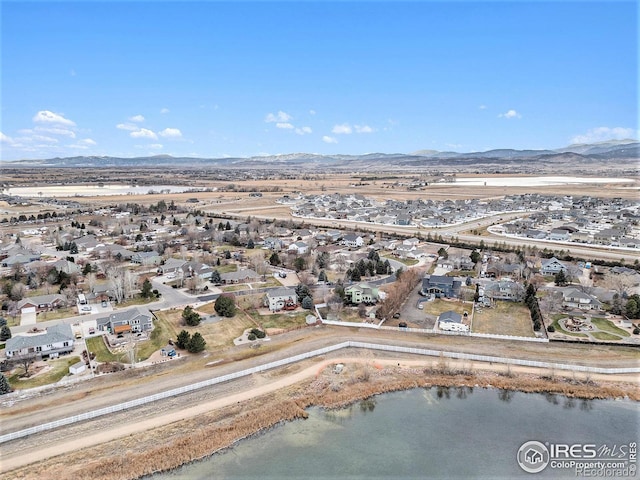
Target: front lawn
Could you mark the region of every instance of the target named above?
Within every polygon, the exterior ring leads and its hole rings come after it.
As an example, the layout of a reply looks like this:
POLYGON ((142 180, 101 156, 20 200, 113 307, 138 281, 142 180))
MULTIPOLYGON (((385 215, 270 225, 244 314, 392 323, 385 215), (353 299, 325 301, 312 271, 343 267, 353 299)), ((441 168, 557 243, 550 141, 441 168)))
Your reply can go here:
POLYGON ((524 305, 518 302, 496 301, 494 308, 482 308, 480 312, 477 309, 474 314, 472 327, 474 333, 480 333, 521 336, 524 337, 535 337, 529 309, 524 305))
POLYGON ((148 298, 143 298, 138 296, 131 299, 125 300, 121 302, 116 305, 117 308, 123 308, 127 307, 141 305, 145 305, 157 301, 156 297, 148 298))
POLYGON ((37 387, 51 384, 57 382, 69 373, 69 367, 79 362, 81 357, 75 356, 70 357, 63 357, 53 360, 48 360, 46 363, 50 370, 36 375, 30 378, 23 380, 19 378, 24 370, 22 367, 18 366, 15 373, 9 376, 8 380, 12 388, 17 389, 23 389, 37 387))
POLYGON ((42 312, 37 314, 37 322, 41 322, 60 319, 74 316, 78 315, 76 307, 66 307, 62 308, 56 309, 52 311, 42 312))

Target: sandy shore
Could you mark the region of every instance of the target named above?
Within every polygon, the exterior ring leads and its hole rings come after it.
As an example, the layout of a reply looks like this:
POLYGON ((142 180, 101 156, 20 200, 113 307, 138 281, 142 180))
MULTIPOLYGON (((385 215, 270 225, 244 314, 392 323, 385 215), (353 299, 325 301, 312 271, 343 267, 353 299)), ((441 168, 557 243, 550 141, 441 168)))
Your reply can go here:
POLYGON ((306 417, 306 408, 314 405, 329 408, 338 408, 376 394, 419 387, 439 386, 450 387, 491 387, 530 392, 542 392, 590 399, 625 398, 640 400, 639 379, 634 375, 591 375, 587 377, 569 372, 547 372, 532 368, 427 359, 389 358, 373 358, 369 360, 349 357, 318 361, 296 371, 289 368, 274 371, 249 389, 222 398, 191 405, 150 418, 136 419, 98 431, 88 431, 80 437, 64 439, 46 447, 13 452, 2 456, 0 478, 25 479, 38 478, 109 480, 138 478, 160 470, 167 470, 207 456, 240 440, 282 422, 306 417), (347 366, 342 374, 335 374, 330 367, 341 362, 347 366))

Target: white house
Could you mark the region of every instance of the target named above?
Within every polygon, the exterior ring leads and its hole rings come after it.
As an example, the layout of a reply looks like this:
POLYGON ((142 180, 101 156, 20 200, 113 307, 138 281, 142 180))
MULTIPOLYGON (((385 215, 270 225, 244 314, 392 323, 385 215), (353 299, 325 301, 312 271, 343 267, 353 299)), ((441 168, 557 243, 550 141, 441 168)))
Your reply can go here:
POLYGON ((308 246, 305 242, 301 241, 296 241, 296 242, 289 245, 288 250, 289 253, 295 253, 299 255, 303 255, 307 252, 309 247, 308 246))
POLYGON ((574 288, 570 288, 563 292, 563 306, 569 308, 576 308, 582 310, 600 310, 602 306, 601 302, 593 296, 574 288))
POLYGON ((350 248, 359 248, 363 246, 364 245, 364 241, 362 237, 358 235, 354 234, 346 234, 342 240, 342 244, 350 248))
POLYGON ((278 311, 283 309, 288 304, 297 304, 298 300, 295 290, 290 288, 277 288, 267 292, 265 296, 265 306, 268 306, 270 311, 278 311))

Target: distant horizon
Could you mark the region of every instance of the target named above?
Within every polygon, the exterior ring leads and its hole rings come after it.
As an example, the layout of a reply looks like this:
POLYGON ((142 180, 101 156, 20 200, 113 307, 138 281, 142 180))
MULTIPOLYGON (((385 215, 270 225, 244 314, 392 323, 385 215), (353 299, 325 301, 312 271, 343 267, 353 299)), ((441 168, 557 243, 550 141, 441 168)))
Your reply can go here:
POLYGON ((1 5, 0 160, 13 161, 82 156, 109 156, 127 158, 165 154, 177 157, 212 158, 245 158, 311 151, 319 155, 360 155, 364 152, 414 152, 420 150, 479 152, 497 149, 540 150, 613 139, 638 138, 638 28, 636 1, 452 1, 384 2, 378 1, 304 2, 134 1, 126 2, 6 1, 1 5))
MULTIPOLYGON (((80 154, 64 156, 58 156, 42 158, 25 158, 13 160, 0 160, 9 163, 49 160, 58 158, 62 159, 67 158, 87 157, 104 158, 120 158, 125 159, 148 158, 183 158, 206 159, 216 159, 239 158, 245 159, 252 158, 267 158, 271 157, 304 155, 329 157, 334 156, 348 156, 387 155, 427 156, 419 153, 428 149, 423 149, 412 152, 371 152, 347 154, 338 152, 330 154, 325 154, 314 152, 294 152, 247 156, 228 156, 222 157, 190 155, 174 155, 167 153, 157 153, 146 155, 129 156, 84 154, 80 154)), ((594 146, 612 144, 626 145, 640 142, 639 140, 631 138, 618 140, 612 139, 586 144, 573 144, 562 147, 537 149, 531 149, 497 148, 481 151, 471 151, 467 152, 459 151, 442 151, 428 150, 435 152, 432 156, 437 156, 438 153, 449 154, 455 153, 461 155, 476 154, 480 154, 493 151, 510 150, 517 151, 553 151, 566 149, 571 147, 588 146, 594 146)))

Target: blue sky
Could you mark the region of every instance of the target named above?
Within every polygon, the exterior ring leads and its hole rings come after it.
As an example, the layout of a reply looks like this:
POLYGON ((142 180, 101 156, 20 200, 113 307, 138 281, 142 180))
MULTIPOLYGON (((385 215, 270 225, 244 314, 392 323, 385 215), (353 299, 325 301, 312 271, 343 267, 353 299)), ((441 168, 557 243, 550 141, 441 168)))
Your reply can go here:
POLYGON ((83 155, 141 156, 163 154, 206 157, 247 156, 298 152, 356 154, 374 152, 410 152, 422 149, 476 151, 497 148, 553 148, 614 138, 638 138, 638 5, 636 1, 492 2, 213 2, 115 1, 107 2, 1 1, 1 159, 6 160, 83 155))

